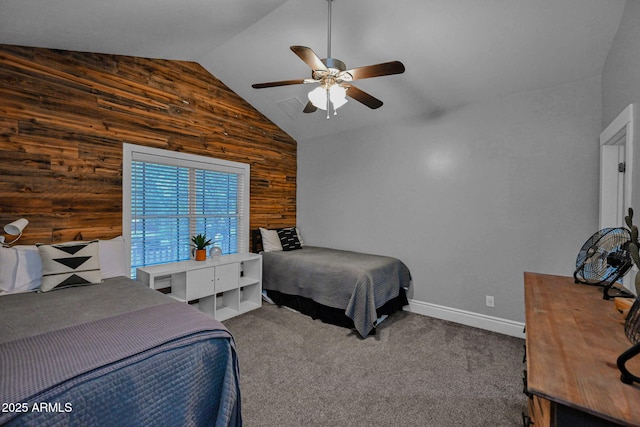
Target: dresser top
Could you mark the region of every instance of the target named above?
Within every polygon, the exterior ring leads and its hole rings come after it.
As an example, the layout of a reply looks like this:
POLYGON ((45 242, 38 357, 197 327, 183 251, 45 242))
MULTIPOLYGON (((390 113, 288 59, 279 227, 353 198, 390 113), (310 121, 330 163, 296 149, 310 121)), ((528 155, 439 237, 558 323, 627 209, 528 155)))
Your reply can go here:
MULTIPOLYGON (((604 300, 601 287, 575 284, 573 278, 526 272, 524 276, 528 383, 528 391, 547 399, 612 421, 628 425, 640 425, 640 386, 623 384, 620 380, 620 372, 615 364, 618 356, 633 345, 624 334, 624 317, 615 309, 613 300, 604 300)), ((635 375, 640 374, 640 360, 632 360, 628 366, 635 375)))

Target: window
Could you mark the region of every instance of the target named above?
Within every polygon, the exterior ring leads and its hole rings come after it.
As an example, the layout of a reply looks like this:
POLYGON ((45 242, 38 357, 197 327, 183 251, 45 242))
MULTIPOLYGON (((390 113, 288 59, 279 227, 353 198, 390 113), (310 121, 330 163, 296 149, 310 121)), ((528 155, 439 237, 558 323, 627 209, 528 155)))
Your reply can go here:
POLYGON ((249 181, 249 165, 241 163, 127 144, 123 145, 123 233, 129 245, 131 276, 135 277, 136 267, 191 259, 191 236, 203 233, 226 254, 246 252, 248 247, 248 231, 249 193, 246 185, 249 181))

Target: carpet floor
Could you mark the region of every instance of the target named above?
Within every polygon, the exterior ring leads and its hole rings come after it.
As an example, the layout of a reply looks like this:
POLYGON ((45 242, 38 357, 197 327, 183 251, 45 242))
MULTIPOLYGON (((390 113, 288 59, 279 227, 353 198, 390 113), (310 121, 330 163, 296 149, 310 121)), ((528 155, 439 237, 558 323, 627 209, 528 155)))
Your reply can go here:
POLYGON ((524 340, 407 312, 396 313, 378 327, 376 335, 363 339, 354 331, 326 324, 290 310, 264 303, 261 308, 223 322, 235 337, 240 365, 243 421, 246 426, 484 426, 520 426, 527 402, 522 390, 524 340))

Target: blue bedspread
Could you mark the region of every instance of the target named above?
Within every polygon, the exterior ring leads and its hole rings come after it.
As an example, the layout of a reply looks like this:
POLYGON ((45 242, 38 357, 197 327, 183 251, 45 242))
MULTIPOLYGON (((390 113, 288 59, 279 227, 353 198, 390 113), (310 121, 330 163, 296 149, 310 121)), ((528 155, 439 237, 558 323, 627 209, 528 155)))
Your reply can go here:
POLYGON ((0 419, 0 424, 12 426, 49 426, 60 425, 83 426, 238 426, 242 424, 240 408, 239 369, 233 339, 224 326, 185 304, 166 303, 31 336, 0 343, 0 419))

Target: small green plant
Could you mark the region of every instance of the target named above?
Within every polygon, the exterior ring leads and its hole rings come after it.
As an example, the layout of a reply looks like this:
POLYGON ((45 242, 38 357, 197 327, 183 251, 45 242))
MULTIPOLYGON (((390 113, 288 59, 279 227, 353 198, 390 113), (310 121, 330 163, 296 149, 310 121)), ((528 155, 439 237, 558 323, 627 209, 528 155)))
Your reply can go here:
POLYGON ((207 239, 205 234, 199 234, 195 236, 192 236, 191 240, 193 244, 197 250, 204 250, 207 246, 211 245, 211 239, 207 239))

